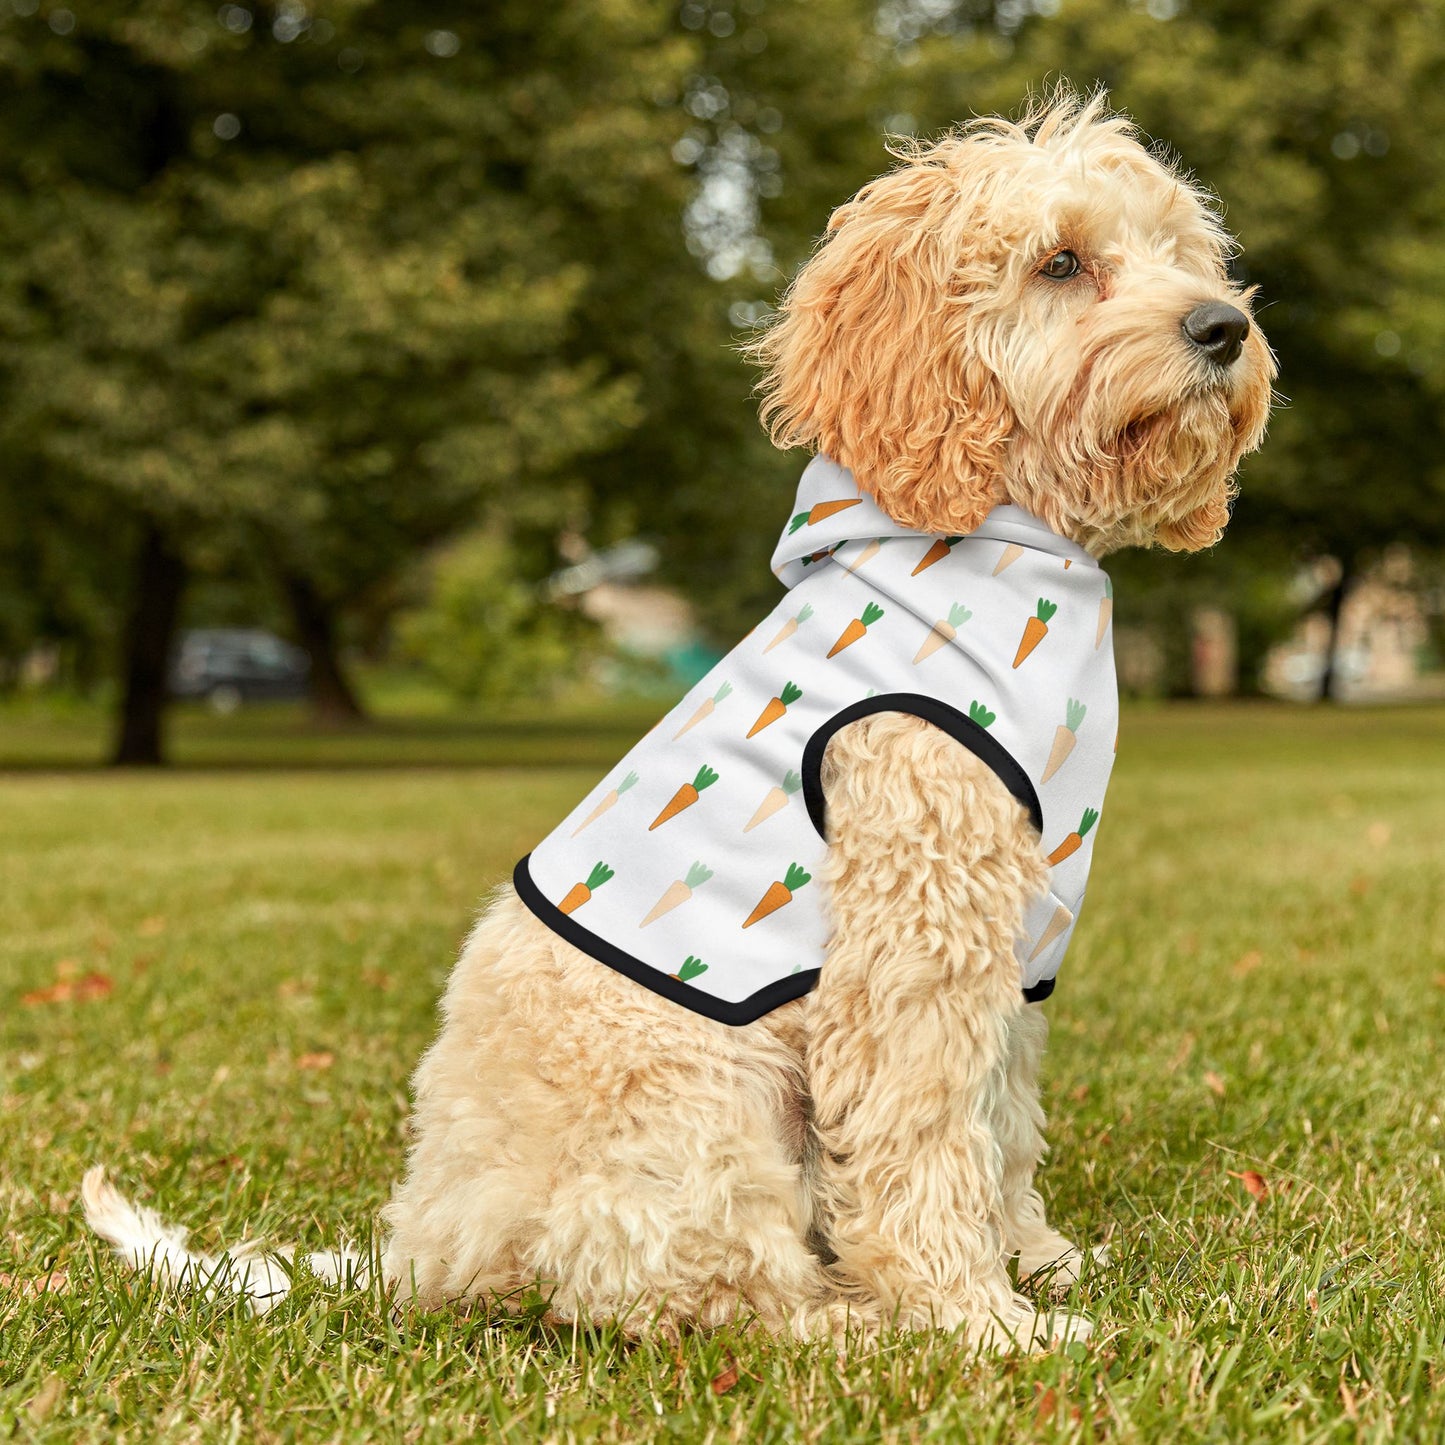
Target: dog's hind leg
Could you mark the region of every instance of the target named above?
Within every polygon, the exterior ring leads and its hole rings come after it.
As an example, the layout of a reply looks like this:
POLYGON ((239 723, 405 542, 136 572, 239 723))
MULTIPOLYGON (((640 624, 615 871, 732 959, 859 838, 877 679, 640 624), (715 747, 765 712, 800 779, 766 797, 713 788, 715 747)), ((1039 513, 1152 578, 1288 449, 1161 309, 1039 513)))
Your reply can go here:
POLYGON ((1018 1274, 1021 1282, 1034 1275, 1059 1290, 1076 1282, 1083 1262, 1079 1249, 1047 1223, 1044 1203, 1035 1186, 1035 1172, 1047 1149, 1044 1136, 1045 1118, 1039 1099, 1039 1070, 1047 1038, 1047 1019, 1039 1005, 1025 1005, 1010 1022, 1008 1046, 994 1112, 994 1129, 1002 1154, 1003 1227, 1007 1252, 1018 1257, 1018 1274))
POLYGON ((1023 1006, 1014 941, 1027 899, 1043 885, 1044 869, 1036 834, 1021 807, 986 766, 944 733, 912 717, 884 713, 850 725, 831 743, 824 770, 831 844, 829 867, 833 941, 811 1004, 808 1066, 817 1137, 820 1210, 840 1277, 904 1326, 966 1327, 971 1341, 990 1346, 1036 1345, 1086 1335, 1088 1322, 1069 1316, 1038 1316, 1032 1303, 1014 1294, 1006 1269, 1005 1160, 995 1123, 1012 1028, 1023 1006))

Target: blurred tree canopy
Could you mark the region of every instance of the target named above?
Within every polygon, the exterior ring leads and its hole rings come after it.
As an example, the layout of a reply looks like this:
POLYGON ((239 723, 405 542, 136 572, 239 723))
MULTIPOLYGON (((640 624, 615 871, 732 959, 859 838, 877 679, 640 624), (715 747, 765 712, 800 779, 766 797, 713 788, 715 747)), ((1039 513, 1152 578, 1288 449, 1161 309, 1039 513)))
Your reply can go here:
POLYGON ((335 639, 346 618, 387 615, 418 552, 477 525, 505 538, 523 578, 546 572, 564 528, 603 543, 640 530, 662 541, 665 577, 686 589, 724 636, 771 594, 765 562, 799 459, 778 457, 761 437, 735 341, 766 309, 840 201, 886 165, 884 131, 931 132, 978 111, 1009 110, 1052 78, 1099 84, 1225 198, 1289 398, 1263 454, 1249 463, 1230 548, 1203 559, 1121 559, 1116 568, 1178 614, 1195 599, 1226 594, 1264 619, 1279 602, 1257 577, 1314 554, 1339 558, 1344 577, 1389 539, 1445 546, 1440 400, 1445 388, 1445 296, 1437 280, 1445 214, 1445 0, 760 0, 498 0, 451 14, 404 0, 212 5, 179 0, 0 0, 0 659, 44 638, 67 642, 80 680, 116 675, 124 684, 117 757, 158 760, 165 660, 189 577, 261 569, 317 663, 321 705, 340 714, 352 706, 335 639))

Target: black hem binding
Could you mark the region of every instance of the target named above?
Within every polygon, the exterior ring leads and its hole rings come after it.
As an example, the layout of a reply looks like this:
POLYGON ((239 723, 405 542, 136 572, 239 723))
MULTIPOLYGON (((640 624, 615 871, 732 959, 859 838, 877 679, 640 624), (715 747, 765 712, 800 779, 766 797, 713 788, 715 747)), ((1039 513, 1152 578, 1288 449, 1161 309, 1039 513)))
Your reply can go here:
POLYGON ((1042 835, 1043 823, 1041 806, 1031 780, 1007 749, 981 726, 956 709, 931 696, 898 691, 864 699, 837 712, 813 733, 805 745, 802 762, 803 796, 810 817, 819 836, 826 840, 826 801, 821 781, 821 768, 827 744, 842 727, 879 712, 899 712, 912 715, 944 731, 991 768, 1016 799, 1025 807, 1036 830, 1042 835))
POLYGON ((1023 989, 1023 997, 1027 1003, 1041 1003, 1053 993, 1057 979, 1052 977, 1041 981, 1035 985, 1023 989))
POLYGON ((735 1027, 747 1025, 813 989, 819 977, 820 969, 804 970, 773 982, 738 1003, 718 999, 644 963, 574 921, 541 893, 529 874, 529 854, 517 862, 512 880, 520 900, 545 924, 568 943, 662 997, 723 1024, 735 1027))

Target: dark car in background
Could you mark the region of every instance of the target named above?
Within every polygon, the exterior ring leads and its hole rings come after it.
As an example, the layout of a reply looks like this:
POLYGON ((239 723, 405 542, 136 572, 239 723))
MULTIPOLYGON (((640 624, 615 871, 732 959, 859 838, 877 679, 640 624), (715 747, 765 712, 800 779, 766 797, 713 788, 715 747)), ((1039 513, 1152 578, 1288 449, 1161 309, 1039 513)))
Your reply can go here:
POLYGON ((262 629, 196 629, 183 634, 170 671, 169 685, 172 697, 208 701, 218 712, 230 713, 246 702, 297 699, 307 695, 310 661, 305 651, 262 629))

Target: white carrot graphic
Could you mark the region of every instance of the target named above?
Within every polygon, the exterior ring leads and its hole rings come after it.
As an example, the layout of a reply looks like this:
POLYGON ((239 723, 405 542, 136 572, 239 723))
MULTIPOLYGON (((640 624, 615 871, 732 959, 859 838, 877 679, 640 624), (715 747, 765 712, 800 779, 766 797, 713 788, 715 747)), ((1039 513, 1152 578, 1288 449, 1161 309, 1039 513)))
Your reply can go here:
POLYGON ((575 837, 617 803, 622 795, 637 783, 638 775, 634 772, 629 771, 625 778, 613 789, 603 797, 593 810, 574 831, 571 836, 575 837))
POLYGON ((936 621, 912 661, 915 666, 956 638, 958 628, 971 618, 972 612, 960 603, 950 606, 947 618, 936 621))
POLYGON ((801 789, 802 781, 800 775, 793 771, 787 771, 781 785, 773 787, 768 793, 743 829, 744 832, 748 832, 787 806, 792 796, 801 789))
POLYGON ((1074 699, 1067 699, 1065 723, 1057 728, 1051 752, 1040 781, 1047 782, 1060 769, 1075 747, 1077 732, 1085 717, 1087 710, 1085 705, 1074 699))
POLYGON ((1041 955, 1064 931, 1073 922, 1073 916, 1068 908, 1059 905, 1029 958, 1030 963, 1041 955))
POLYGON ((1105 577, 1105 596, 1100 600, 1096 636, 1096 651, 1100 646, 1111 621, 1113 606, 1113 591, 1111 579, 1105 577))
POLYGON ((699 862, 695 862, 689 869, 684 880, 674 881, 664 892, 657 902, 640 923, 639 927, 645 927, 661 916, 691 899, 695 890, 713 877, 713 872, 699 862))
POLYGON ((1023 555, 1024 548, 1017 544, 1008 544, 1003 551, 995 567, 992 575, 998 576, 1023 555))
POLYGON ((845 564, 845 570, 851 573, 856 573, 881 550, 881 539, 875 539, 869 541, 854 560, 845 564))
POLYGON ((711 715, 715 708, 731 694, 732 689, 730 684, 724 680, 711 698, 704 701, 691 717, 674 736, 675 741, 706 718, 711 715))

